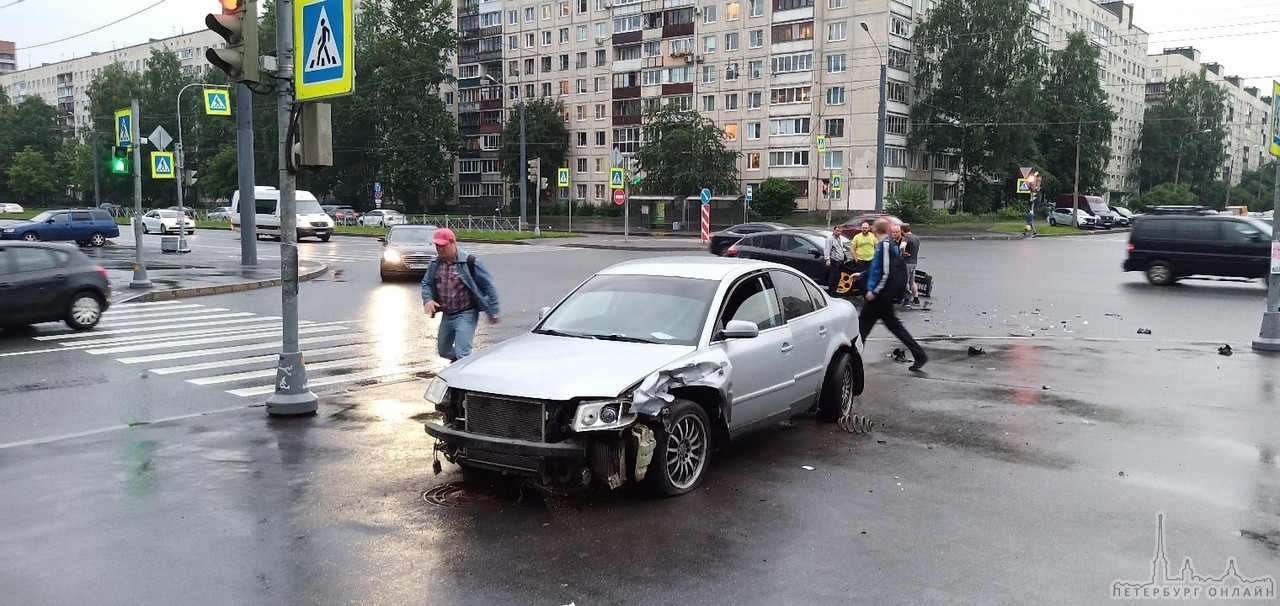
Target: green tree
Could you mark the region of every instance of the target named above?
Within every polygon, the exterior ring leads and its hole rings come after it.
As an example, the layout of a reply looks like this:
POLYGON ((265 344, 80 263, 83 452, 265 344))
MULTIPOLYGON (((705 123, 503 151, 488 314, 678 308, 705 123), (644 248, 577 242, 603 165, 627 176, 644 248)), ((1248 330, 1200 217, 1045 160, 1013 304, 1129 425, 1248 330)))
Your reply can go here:
POLYGON ((1043 190, 1051 199, 1054 194, 1074 191, 1077 142, 1079 138, 1079 185, 1081 193, 1103 193, 1106 167, 1111 157, 1110 140, 1116 114, 1111 108, 1098 77, 1099 50, 1082 31, 1070 34, 1066 48, 1051 54, 1049 74, 1041 95, 1041 104, 1048 122, 1038 138, 1040 151, 1046 170, 1043 190))
POLYGON ((131 175, 118 175, 110 172, 110 161, 116 138, 114 113, 118 110, 130 107, 131 99, 141 97, 144 91, 144 84, 141 73, 125 71, 120 65, 113 63, 104 68, 90 83, 87 93, 90 99, 90 112, 93 128, 98 137, 99 176, 102 201, 131 206, 133 198, 133 181, 131 175))
POLYGON ((48 161, 41 152, 27 145, 22 151, 16 153, 9 165, 7 172, 10 191, 22 199, 37 199, 43 201, 57 190, 53 177, 53 171, 48 161))
MULTIPOLYGON (((565 108, 562 102, 548 98, 542 98, 525 104, 526 160, 538 160, 542 176, 548 179, 549 186, 554 187, 558 167, 565 166, 570 144, 570 134, 564 119, 565 108)), ((502 136, 503 146, 499 152, 504 176, 519 189, 520 180, 527 178, 527 167, 520 162, 519 107, 518 103, 509 110, 502 136)), ((534 197, 532 191, 535 185, 530 183, 530 204, 534 197)))
POLYGON ((1187 184, 1162 183, 1156 186, 1132 200, 1132 208, 1139 209, 1146 209, 1154 206, 1167 205, 1199 205, 1199 200, 1187 184))
POLYGON ((86 191, 91 195, 93 190, 93 179, 92 150, 89 145, 75 138, 66 138, 61 141, 61 146, 54 155, 53 168, 53 176, 56 188, 60 191, 70 191, 73 197, 84 200, 86 191))
MULTIPOLYGON (((58 110, 44 101, 41 97, 32 96, 15 105, 0 102, 0 173, 6 172, 10 162, 18 152, 28 147, 36 150, 47 158, 51 158, 58 150, 64 135, 60 127, 58 110)), ((4 189, 4 180, 0 180, 0 190, 4 189)))
POLYGON ((233 146, 224 148, 215 156, 205 163, 199 173, 199 184, 202 194, 212 200, 225 199, 229 200, 238 188, 238 178, 237 149, 233 146))
POLYGON ((916 101, 911 110, 912 129, 909 141, 911 148, 956 156, 964 189, 1009 176, 1010 169, 1036 156, 1036 138, 1041 118, 1037 102, 1045 70, 1045 55, 1034 38, 1033 25, 1040 17, 1029 12, 1025 0, 942 0, 913 34, 915 58, 914 88, 916 101))
POLYGON ((724 134, 716 124, 695 110, 686 109, 674 103, 645 110, 643 131, 645 140, 634 156, 645 176, 640 188, 644 194, 681 196, 695 195, 704 187, 719 195, 737 195, 739 191, 737 163, 738 152, 727 149, 724 142, 724 134))
POLYGON ((930 194, 926 186, 912 182, 899 182, 894 192, 887 197, 885 208, 887 212, 897 216, 905 222, 927 224, 933 219, 934 211, 930 194))
POLYGON ((1142 191, 1162 183, 1181 183, 1191 185, 1193 192, 1200 185, 1219 179, 1226 154, 1224 143, 1227 133, 1224 123, 1224 109, 1225 91, 1218 85, 1208 80, 1202 67, 1199 74, 1180 76, 1168 82, 1162 99, 1146 108, 1141 136, 1140 164, 1137 171, 1142 191))
POLYGON ((1239 187, 1253 194, 1256 206, 1250 205, 1250 211, 1257 211, 1273 209, 1274 204, 1274 189, 1276 173, 1276 158, 1262 164, 1258 168, 1242 173, 1241 180, 1239 187))
POLYGON ((782 178, 771 177, 762 181, 754 194, 751 209, 761 216, 772 218, 779 218, 786 217, 794 213, 797 208, 796 200, 798 193, 794 185, 782 178))

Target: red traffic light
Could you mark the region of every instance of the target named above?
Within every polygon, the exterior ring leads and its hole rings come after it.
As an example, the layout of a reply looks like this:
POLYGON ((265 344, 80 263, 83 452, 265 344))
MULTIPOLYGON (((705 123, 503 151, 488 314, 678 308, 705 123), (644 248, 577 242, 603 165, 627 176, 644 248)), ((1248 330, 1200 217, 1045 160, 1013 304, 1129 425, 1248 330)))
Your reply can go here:
POLYGON ((244 0, 219 0, 224 13, 233 13, 242 9, 244 0))

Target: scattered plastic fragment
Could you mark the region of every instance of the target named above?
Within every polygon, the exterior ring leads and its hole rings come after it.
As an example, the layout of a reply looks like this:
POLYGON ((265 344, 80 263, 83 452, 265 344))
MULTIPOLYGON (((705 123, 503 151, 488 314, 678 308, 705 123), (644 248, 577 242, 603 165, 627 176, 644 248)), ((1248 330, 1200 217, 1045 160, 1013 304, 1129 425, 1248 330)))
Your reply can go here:
POLYGON ((1140 328, 1137 330, 1137 334, 1141 334, 1148 335, 1152 334, 1151 330, 1147 328, 1140 328))
POLYGON ((1231 356, 1233 353, 1232 349, 1229 344, 1223 344, 1218 350, 1218 354, 1225 356, 1231 356))
POLYGON ((812 466, 804 465, 803 464, 802 469, 809 471, 812 471, 816 469, 812 466))
POLYGON ((981 348, 973 346, 968 346, 968 354, 972 356, 985 355, 986 352, 981 348))

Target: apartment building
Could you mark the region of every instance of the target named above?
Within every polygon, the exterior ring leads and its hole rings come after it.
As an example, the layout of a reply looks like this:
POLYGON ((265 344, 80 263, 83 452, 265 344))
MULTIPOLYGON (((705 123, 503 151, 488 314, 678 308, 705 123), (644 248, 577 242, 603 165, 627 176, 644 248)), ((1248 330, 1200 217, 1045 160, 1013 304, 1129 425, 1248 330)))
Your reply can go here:
MULTIPOLYGON (((127 71, 141 71, 145 69, 153 49, 168 50, 177 54, 184 74, 191 75, 202 73, 209 66, 204 53, 209 47, 220 48, 224 42, 218 35, 210 31, 202 31, 161 39, 153 39, 146 43, 107 51, 95 52, 85 56, 0 75, 0 85, 14 104, 30 96, 38 96, 58 108, 65 117, 63 127, 68 134, 76 134, 89 129, 91 107, 87 91, 94 78, 111 64, 118 64, 127 71)), ((3 65, 4 50, 0 46, 0 65, 3 65)))
POLYGON ((1201 52, 1192 47, 1165 48, 1162 53, 1147 56, 1148 77, 1146 87, 1146 102, 1153 104, 1163 99, 1167 84, 1172 79, 1185 75, 1196 75, 1203 69, 1208 80, 1219 85, 1226 93, 1223 108, 1223 123, 1227 131, 1226 145, 1227 157, 1222 168, 1222 179, 1238 185, 1243 173, 1256 168, 1266 161, 1269 153, 1268 134, 1270 124, 1271 96, 1261 96, 1257 87, 1245 87, 1241 78, 1227 75, 1224 67, 1216 63, 1201 63, 1201 52))
POLYGON ((15 43, 11 41, 0 40, 0 75, 16 71, 18 67, 15 43))
POLYGON ((1134 172, 1138 163, 1139 144, 1145 107, 1145 92, 1148 44, 1148 33, 1133 24, 1134 6, 1123 2, 1098 2, 1094 0, 1039 0, 1042 28, 1047 34, 1048 49, 1055 50, 1065 49, 1070 34, 1083 31, 1099 50, 1099 81, 1117 118, 1113 123, 1111 143, 1112 157, 1106 169, 1105 185, 1110 195, 1117 196, 1137 194, 1138 183, 1134 172))
POLYGON ((727 147, 739 152, 740 191, 713 193, 732 197, 768 177, 785 178, 797 187, 801 210, 874 208, 879 65, 888 63, 888 99, 886 177, 888 192, 901 180, 937 181, 936 196, 940 204, 956 196, 947 160, 907 153, 912 29, 933 0, 818 0, 734 0, 711 2, 686 0, 482 0, 459 5, 458 26, 463 38, 456 64, 458 79, 456 109, 465 144, 458 163, 459 203, 480 208, 494 208, 506 193, 497 157, 507 108, 521 100, 551 97, 564 102, 570 134, 571 188, 560 194, 593 204, 607 204, 609 159, 614 148, 627 155, 640 147, 642 114, 647 107, 670 104, 697 109, 722 129, 727 147), (841 193, 824 192, 828 179, 838 172, 844 179, 841 193), (825 153, 818 152, 817 135, 825 135, 825 153))

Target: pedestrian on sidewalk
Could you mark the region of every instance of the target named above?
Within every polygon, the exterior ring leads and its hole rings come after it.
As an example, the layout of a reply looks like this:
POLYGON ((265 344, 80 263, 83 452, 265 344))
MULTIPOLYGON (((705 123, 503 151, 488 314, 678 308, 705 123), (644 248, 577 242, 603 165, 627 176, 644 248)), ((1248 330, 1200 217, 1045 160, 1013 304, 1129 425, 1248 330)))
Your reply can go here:
POLYGON ((437 313, 443 313, 438 334, 438 354, 451 362, 470 355, 480 312, 487 314, 491 325, 500 322, 498 296, 490 274, 478 258, 459 249, 454 232, 446 227, 435 230, 433 240, 438 254, 428 267, 422 282, 422 297, 425 313, 434 318, 437 313))
POLYGON ((894 302, 905 293, 907 279, 906 268, 899 249, 890 235, 891 228, 889 219, 881 218, 876 220, 873 230, 879 240, 866 279, 866 303, 860 312, 859 321, 860 334, 865 347, 867 336, 877 321, 881 321, 911 352, 915 362, 908 369, 919 372, 928 360, 928 356, 896 316, 894 302))
POLYGON ((1034 220, 1035 216, 1034 212, 1034 208, 1028 210, 1025 216, 1026 226, 1024 230, 1024 237, 1035 237, 1038 233, 1034 224, 1034 220))
POLYGON ((920 304, 918 284, 915 279, 920 247, 920 238, 912 232, 912 227, 910 223, 903 223, 901 229, 903 236, 902 254, 907 274, 907 290, 910 295, 909 304, 916 305, 920 304))
POLYGON ((824 259, 827 270, 827 286, 829 293, 833 296, 838 296, 838 286, 843 268, 849 257, 849 251, 842 236, 841 226, 837 225, 832 228, 832 232, 826 239, 824 254, 824 259))
MULTIPOLYGON (((854 259, 855 271, 864 277, 875 254, 877 239, 871 232, 871 224, 865 221, 860 224, 858 233, 853 236, 851 244, 854 259)), ((865 280, 860 280, 861 290, 865 291, 865 280)))

